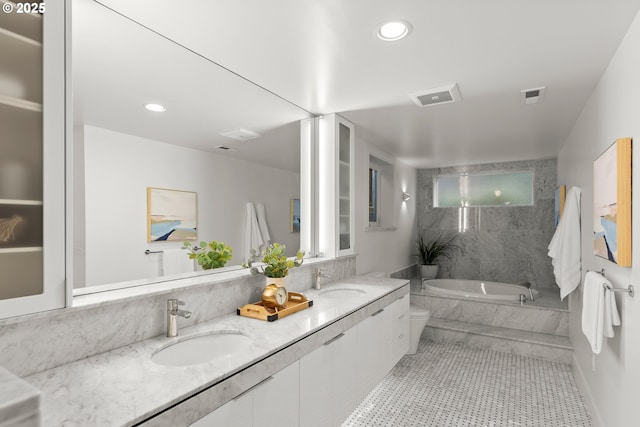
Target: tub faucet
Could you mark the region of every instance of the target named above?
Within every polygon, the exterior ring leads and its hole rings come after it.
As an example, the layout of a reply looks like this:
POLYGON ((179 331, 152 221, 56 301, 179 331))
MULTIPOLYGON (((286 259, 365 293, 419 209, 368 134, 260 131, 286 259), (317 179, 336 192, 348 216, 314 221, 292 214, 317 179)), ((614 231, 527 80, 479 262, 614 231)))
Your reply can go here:
POLYGON ((531 283, 527 282, 525 282, 524 285, 528 290, 531 302, 534 302, 535 300, 531 286, 531 283))
POLYGON ((189 311, 179 309, 178 307, 185 304, 184 302, 177 299, 169 299, 167 302, 167 330, 166 337, 176 337, 178 334, 178 329, 177 318, 178 316, 188 318, 193 314, 189 311))
POLYGON ((314 275, 314 281, 313 288, 319 290, 321 287, 321 279, 322 277, 327 278, 331 278, 330 274, 325 273, 325 270, 318 268, 320 269, 317 269, 314 275))

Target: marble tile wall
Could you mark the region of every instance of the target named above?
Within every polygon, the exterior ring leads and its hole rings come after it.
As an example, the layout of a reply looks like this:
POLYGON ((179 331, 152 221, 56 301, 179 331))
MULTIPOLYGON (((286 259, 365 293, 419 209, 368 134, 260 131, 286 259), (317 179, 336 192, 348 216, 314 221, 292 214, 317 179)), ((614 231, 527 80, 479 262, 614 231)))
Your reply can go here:
POLYGON ((439 278, 457 278, 516 283, 530 282, 534 287, 554 287, 555 283, 552 271, 551 259, 546 255, 548 245, 554 233, 554 197, 557 180, 556 169, 557 159, 524 161, 418 170, 417 219, 418 229, 425 238, 442 234, 458 234, 465 253, 452 260, 439 260, 440 267, 439 278), (534 188, 534 207, 487 207, 469 208, 469 229, 463 232, 458 231, 458 208, 433 208, 433 176, 440 174, 470 173, 494 171, 518 171, 533 170, 535 175, 534 188))
MULTIPOLYGON (((0 320, 0 366, 21 377, 32 374, 166 333, 166 300, 172 298, 177 298, 186 302, 185 308, 194 314, 188 319, 179 318, 179 327, 194 325, 227 314, 235 312, 238 307, 260 300, 265 281, 264 276, 249 276, 245 274, 238 278, 175 288, 169 288, 161 292, 155 291, 145 295, 100 302, 37 314, 0 320)), ((303 291, 312 287, 314 269, 320 267, 332 276, 328 281, 340 280, 355 275, 355 255, 337 259, 317 260, 290 271, 287 287, 290 291, 303 291)))

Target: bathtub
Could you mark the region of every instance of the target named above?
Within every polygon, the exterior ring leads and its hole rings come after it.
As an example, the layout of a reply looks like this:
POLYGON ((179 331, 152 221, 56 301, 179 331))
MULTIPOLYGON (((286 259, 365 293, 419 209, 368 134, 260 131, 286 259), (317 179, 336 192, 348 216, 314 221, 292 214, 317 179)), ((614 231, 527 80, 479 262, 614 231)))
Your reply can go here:
MULTIPOLYGON (((512 302, 520 302, 520 294, 525 295, 528 301, 530 298, 528 289, 522 285, 516 285, 504 283, 475 280, 451 279, 422 280, 422 288, 434 295, 456 297, 463 297, 473 299, 512 302)), ((531 289, 535 299, 538 295, 538 291, 531 289)))

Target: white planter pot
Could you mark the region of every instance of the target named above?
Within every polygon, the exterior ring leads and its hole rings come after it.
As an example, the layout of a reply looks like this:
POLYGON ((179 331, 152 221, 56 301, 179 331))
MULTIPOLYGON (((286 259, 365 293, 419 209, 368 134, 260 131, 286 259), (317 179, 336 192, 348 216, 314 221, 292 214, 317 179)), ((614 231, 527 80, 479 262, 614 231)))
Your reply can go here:
POLYGON ((266 281, 265 285, 274 284, 274 283, 279 287, 286 287, 286 277, 281 278, 277 278, 265 277, 266 281))
POLYGON ((421 277, 424 279, 434 279, 438 276, 439 266, 437 265, 421 265, 420 269, 421 273, 421 277))

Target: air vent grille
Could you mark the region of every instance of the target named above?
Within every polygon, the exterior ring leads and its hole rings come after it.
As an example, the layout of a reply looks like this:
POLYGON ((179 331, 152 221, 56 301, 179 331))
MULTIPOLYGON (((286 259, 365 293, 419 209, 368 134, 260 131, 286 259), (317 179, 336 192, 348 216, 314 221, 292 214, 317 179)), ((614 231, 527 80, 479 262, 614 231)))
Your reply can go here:
POLYGON ((544 96, 545 87, 537 87, 539 88, 526 89, 521 91, 522 102, 527 105, 541 102, 544 96))
POLYGON ((228 132, 222 133, 220 135, 236 140, 241 141, 246 141, 258 138, 262 135, 255 132, 241 128, 241 129, 236 130, 228 132))
POLYGON ((459 101, 461 97, 457 84, 450 84, 445 86, 408 93, 409 97, 420 107, 424 107, 441 104, 459 101))

